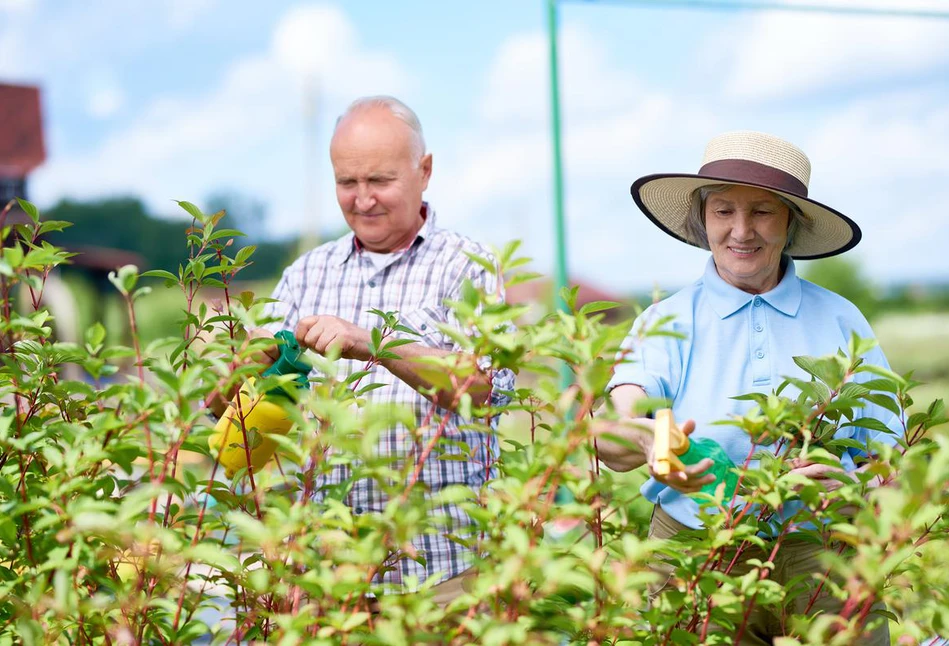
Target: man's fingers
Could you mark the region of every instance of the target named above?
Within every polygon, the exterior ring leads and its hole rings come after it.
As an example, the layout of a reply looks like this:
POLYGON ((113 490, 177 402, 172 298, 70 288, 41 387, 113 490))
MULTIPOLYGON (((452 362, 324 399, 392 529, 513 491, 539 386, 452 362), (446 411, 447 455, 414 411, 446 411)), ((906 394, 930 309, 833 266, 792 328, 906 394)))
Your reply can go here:
POLYGON ((304 344, 319 354, 324 354, 324 350, 325 346, 323 342, 323 337, 326 335, 327 331, 324 326, 317 323, 308 330, 304 338, 304 344))
POLYGON ((309 316, 301 319, 298 323, 294 331, 294 335, 299 344, 309 346, 306 340, 311 330, 316 326, 319 321, 319 316, 309 316))
POLYGON ((273 334, 270 331, 263 328, 256 328, 248 331, 248 337, 250 340, 261 339, 270 339, 272 342, 262 349, 251 358, 258 363, 268 364, 277 360, 280 356, 280 352, 273 334))

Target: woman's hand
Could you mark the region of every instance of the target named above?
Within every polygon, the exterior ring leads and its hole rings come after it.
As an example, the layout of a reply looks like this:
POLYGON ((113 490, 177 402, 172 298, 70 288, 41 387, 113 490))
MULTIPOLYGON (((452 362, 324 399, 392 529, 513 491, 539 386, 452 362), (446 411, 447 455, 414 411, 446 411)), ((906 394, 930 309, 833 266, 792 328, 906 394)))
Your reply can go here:
POLYGON ((792 468, 788 473, 805 476, 824 487, 825 490, 829 492, 840 488, 845 483, 840 480, 829 476, 831 474, 846 474, 848 478, 853 479, 851 475, 844 470, 839 464, 838 458, 838 464, 833 466, 814 462, 805 457, 800 457, 790 460, 788 464, 792 468))
MULTIPOLYGON (((655 458, 651 436, 648 441, 648 446, 644 446, 646 453, 650 475, 659 482, 664 484, 684 494, 690 494, 700 491, 702 487, 715 481, 715 476, 706 472, 715 464, 710 458, 706 458, 695 464, 686 466, 683 471, 673 471, 666 475, 659 475, 654 471, 655 458)), ((680 427, 683 433, 688 437, 695 429, 695 420, 686 420, 680 427)))

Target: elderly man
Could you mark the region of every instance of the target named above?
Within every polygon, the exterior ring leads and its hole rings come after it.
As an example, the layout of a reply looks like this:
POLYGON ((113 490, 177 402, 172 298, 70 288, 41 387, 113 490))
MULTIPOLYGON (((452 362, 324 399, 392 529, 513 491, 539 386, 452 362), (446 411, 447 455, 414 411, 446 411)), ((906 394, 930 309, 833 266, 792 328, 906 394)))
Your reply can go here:
MULTIPOLYGON (((340 352, 342 377, 362 369, 369 356, 370 330, 381 322, 370 310, 397 311, 400 321, 419 333, 419 342, 398 347, 399 359, 382 359, 362 382, 386 384, 368 394, 373 401, 397 404, 413 410, 421 428, 434 403, 448 419, 445 435, 472 448, 473 455, 450 461, 428 460, 420 477, 430 493, 459 483, 478 491, 489 476, 485 469, 499 455, 495 436, 469 429, 456 411, 456 391, 438 390, 431 394, 432 384, 420 374, 420 364, 413 359, 460 352, 454 342, 438 330, 439 324, 458 325, 445 300, 459 300, 464 280, 495 294, 501 289, 496 278, 466 255, 488 256, 486 249, 467 238, 437 227, 433 208, 421 199, 432 174, 432 155, 427 153, 419 120, 411 109, 392 97, 368 97, 354 101, 337 122, 330 149, 339 207, 352 232, 306 253, 286 269, 273 294, 272 314, 282 319, 268 330, 291 330, 302 345, 318 353, 340 352)), ((383 583, 402 585, 410 575, 422 582, 435 575, 448 580, 436 587, 436 601, 446 602, 461 592, 461 577, 472 564, 472 552, 444 534, 419 536, 413 545, 425 562, 404 558, 380 577, 383 583)), ((469 391, 476 406, 502 403, 500 392, 513 387, 513 374, 506 370, 490 374, 481 370, 469 391)), ((388 500, 374 481, 366 479, 355 482, 347 500, 356 514, 382 511, 388 500)), ((380 440, 380 451, 397 458, 409 456, 415 445, 415 437, 395 429, 380 440)), ((457 533, 471 522, 457 506, 443 508, 455 526, 445 531, 457 533)), ((324 490, 349 478, 349 467, 338 465, 320 485, 324 490)), ((429 425, 421 442, 427 443, 436 430, 429 425)))

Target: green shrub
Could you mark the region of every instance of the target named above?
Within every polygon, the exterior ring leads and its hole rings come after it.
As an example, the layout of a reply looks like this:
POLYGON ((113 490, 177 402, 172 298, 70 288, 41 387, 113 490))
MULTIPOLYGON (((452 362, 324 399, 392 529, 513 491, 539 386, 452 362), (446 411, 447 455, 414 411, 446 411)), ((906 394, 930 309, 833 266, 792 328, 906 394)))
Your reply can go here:
MULTIPOLYGON (((485 415, 515 414, 527 427, 524 443, 505 441, 497 461, 498 477, 477 493, 458 486, 439 491, 435 501, 461 503, 475 524, 456 539, 474 545, 480 555, 472 589, 445 609, 435 605, 425 581, 416 594, 392 594, 372 582, 391 557, 417 558, 409 544, 420 533, 446 531, 416 477, 419 459, 450 459, 451 439, 401 462, 374 453, 375 438, 400 423, 412 433, 417 423, 407 412, 367 401, 358 377, 337 378, 333 361, 310 356, 322 373, 294 413, 298 426, 280 444, 275 467, 226 479, 206 444, 213 424, 199 405, 213 392, 224 392, 260 370, 251 357, 262 345, 241 332, 260 323, 263 300, 227 290, 253 249, 234 250, 231 232, 187 202, 180 205, 195 219, 180 273, 148 272, 157 287, 180 289, 187 309, 182 335, 142 344, 135 306, 148 289, 133 266, 119 269, 111 278, 126 306, 134 341, 131 347, 105 345, 105 328, 90 327, 82 345, 52 342, 46 311, 14 312, 12 290, 29 289, 34 305, 49 270, 67 261, 65 253, 37 241, 40 233, 63 224, 40 221, 34 206, 22 203, 34 224, 4 227, 0 272, 2 363, 0 379, 0 643, 155 644, 252 642, 335 644, 616 644, 728 643, 743 627, 749 605, 785 608, 794 592, 771 583, 766 562, 741 577, 731 572, 730 554, 763 545, 757 531, 783 502, 800 497, 809 509, 794 521, 813 521, 812 536, 840 546, 838 557, 828 557, 826 590, 847 600, 841 617, 787 617, 786 627, 801 644, 856 644, 868 622, 887 620, 869 613, 874 601, 886 601, 899 632, 917 640, 949 628, 949 550, 945 549, 949 440, 925 432, 945 416, 941 401, 905 418, 907 440, 894 450, 884 448, 865 477, 831 492, 789 473, 785 459, 767 459, 741 472, 745 505, 713 511, 687 541, 648 540, 637 481, 599 468, 590 431, 591 412, 600 405, 626 326, 605 326, 597 303, 514 330, 509 325, 522 311, 469 288, 453 306, 460 322, 479 334, 457 337, 468 352, 518 372, 531 388, 519 388, 507 410, 474 411, 471 422, 490 432, 485 415), (312 500, 315 477, 340 462, 348 463, 354 478, 374 478, 392 499, 383 512, 355 515, 344 503, 346 491, 332 490, 320 503, 312 500), (648 607, 646 589, 658 577, 649 567, 662 558, 673 568, 673 585, 648 607), (221 312, 198 304, 197 292, 208 285, 226 290, 221 312), (579 529, 563 537, 544 536, 543 528, 567 518, 580 522, 579 529), (67 381, 58 374, 65 363, 79 364, 90 379, 67 381), (575 385, 563 390, 557 368, 564 361, 573 372, 575 385), (570 504, 554 504, 561 485, 573 494, 570 504), (709 621, 731 628, 721 636, 707 633, 709 621), (380 594, 377 614, 369 613, 368 593, 380 594), (869 490, 865 481, 876 475, 887 485, 869 490), (133 374, 115 374, 131 360, 133 374)), ((819 441, 850 420, 861 401, 887 396, 900 411, 911 405, 912 380, 876 368, 867 389, 849 383, 854 374, 872 369, 858 360, 869 344, 854 338, 848 354, 801 361, 815 379, 796 382, 801 396, 756 396, 758 406, 736 425, 758 437, 769 436, 786 458, 808 451, 813 460, 846 449, 845 443, 819 441)), ((471 365, 432 359, 432 373, 464 382, 471 365)), ((376 336, 381 354, 397 318, 384 312, 376 336)), ((503 269, 519 266, 514 243, 498 254, 503 269)), ((769 547, 780 549, 788 525, 769 547)))

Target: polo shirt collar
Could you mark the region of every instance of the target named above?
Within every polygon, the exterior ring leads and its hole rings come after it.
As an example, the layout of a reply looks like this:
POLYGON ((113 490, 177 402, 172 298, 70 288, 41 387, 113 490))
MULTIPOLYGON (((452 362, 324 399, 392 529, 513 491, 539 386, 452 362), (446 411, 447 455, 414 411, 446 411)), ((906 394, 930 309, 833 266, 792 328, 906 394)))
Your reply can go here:
MULTIPOLYGON (((735 313, 753 300, 755 296, 729 284, 719 276, 714 263, 714 259, 710 257, 705 270, 703 281, 712 308, 722 320, 735 313)), ((786 257, 781 260, 786 263, 784 275, 778 285, 768 292, 758 295, 763 300, 782 313, 792 317, 796 315, 800 307, 802 295, 801 280, 797 277, 794 263, 792 259, 786 257)))

